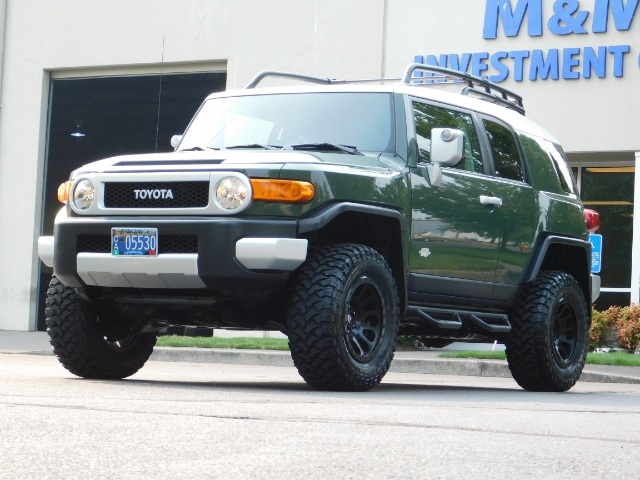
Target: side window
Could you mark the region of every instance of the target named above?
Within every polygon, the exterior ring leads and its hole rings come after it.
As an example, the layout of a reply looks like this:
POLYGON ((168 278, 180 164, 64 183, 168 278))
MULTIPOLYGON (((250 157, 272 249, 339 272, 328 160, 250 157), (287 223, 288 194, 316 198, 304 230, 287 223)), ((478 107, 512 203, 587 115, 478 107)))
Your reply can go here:
POLYGON ((511 131, 504 126, 484 118, 483 123, 488 135, 489 142, 495 165, 496 171, 496 175, 500 177, 520 181, 524 181, 524 174, 520 157, 515 138, 511 131))
POLYGON ((423 162, 430 162, 431 140, 431 129, 436 128, 455 128, 463 131, 465 140, 464 154, 463 158, 454 168, 480 173, 484 173, 482 158, 478 136, 471 116, 465 113, 450 110, 418 102, 413 102, 413 109, 419 155, 423 162))
POLYGON ((577 189, 575 179, 570 168, 565 154, 562 148, 558 145, 548 141, 546 143, 549 150, 554 161, 560 180, 563 189, 566 193, 577 194, 577 189))

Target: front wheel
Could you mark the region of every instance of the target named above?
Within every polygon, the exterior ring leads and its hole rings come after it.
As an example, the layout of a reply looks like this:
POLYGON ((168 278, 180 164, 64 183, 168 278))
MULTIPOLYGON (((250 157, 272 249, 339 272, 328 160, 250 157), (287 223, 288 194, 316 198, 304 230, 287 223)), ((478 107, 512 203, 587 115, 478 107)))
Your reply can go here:
POLYGON ((100 313, 98 308, 83 301, 74 290, 61 283, 57 278, 53 276, 47 293, 46 304, 46 318, 47 330, 54 353, 65 368, 77 376, 96 379, 121 379, 132 375, 140 369, 151 355, 156 341, 156 333, 132 333, 123 319, 116 314, 108 315, 106 310, 100 313))
POLYGON ((339 244, 321 248, 312 253, 295 277, 293 291, 287 314, 287 326, 292 358, 301 376, 313 387, 324 390, 343 391, 366 391, 378 384, 389 369, 398 335, 398 297, 395 282, 390 269, 384 258, 375 250, 367 246, 352 244, 339 244))
POLYGON ((588 346, 589 315, 586 302, 581 289, 577 282, 571 275, 561 272, 544 272, 533 283, 524 288, 512 317, 513 328, 509 338, 506 342, 506 353, 509 367, 516 382, 524 389, 534 391, 557 392, 569 390, 578 380, 584 367, 588 346))

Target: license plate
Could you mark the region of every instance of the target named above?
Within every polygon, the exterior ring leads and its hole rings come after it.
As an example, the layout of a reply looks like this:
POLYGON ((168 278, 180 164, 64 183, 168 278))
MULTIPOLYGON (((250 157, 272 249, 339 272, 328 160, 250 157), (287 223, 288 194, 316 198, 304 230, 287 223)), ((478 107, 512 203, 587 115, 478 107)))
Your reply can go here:
POLYGON ((157 248, 158 238, 157 228, 111 228, 112 248, 112 255, 147 256, 157 256, 158 252, 157 248))

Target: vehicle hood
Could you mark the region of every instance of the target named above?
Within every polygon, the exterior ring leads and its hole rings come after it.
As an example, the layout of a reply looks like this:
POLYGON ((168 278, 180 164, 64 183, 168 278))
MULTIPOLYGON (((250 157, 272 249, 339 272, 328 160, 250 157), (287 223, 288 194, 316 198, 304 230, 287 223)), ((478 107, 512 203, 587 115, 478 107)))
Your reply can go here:
POLYGON ((286 164, 316 164, 339 165, 368 170, 389 169, 389 164, 379 155, 355 155, 339 152, 306 152, 279 150, 223 150, 221 151, 197 151, 128 155, 112 157, 87 164, 72 172, 72 179, 82 173, 98 172, 103 173, 134 172, 147 171, 151 172, 168 171, 237 170, 242 170, 255 166, 263 168, 276 169, 282 168, 286 164))

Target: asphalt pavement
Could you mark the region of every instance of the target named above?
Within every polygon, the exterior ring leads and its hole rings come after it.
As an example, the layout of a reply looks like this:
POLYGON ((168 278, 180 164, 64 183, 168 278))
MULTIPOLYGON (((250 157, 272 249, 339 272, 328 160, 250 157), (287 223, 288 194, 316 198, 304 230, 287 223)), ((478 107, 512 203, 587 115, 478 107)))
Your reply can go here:
MULTIPOLYGON (((396 352, 390 371, 400 373, 409 373, 451 375, 459 375, 506 378, 511 377, 506 361, 496 360, 461 359, 447 359, 438 357, 447 349, 427 349, 416 351, 402 351, 396 352)), ((220 349, 156 347, 151 357, 151 361, 208 363, 252 365, 284 367, 292 367, 293 365, 289 352, 260 350, 220 349)), ((0 354, 14 354, 53 355, 46 332, 34 332, 4 331, 0 330, 0 354)), ((640 383, 640 367, 629 367, 594 365, 586 365, 581 376, 580 381, 607 383, 640 383)))

